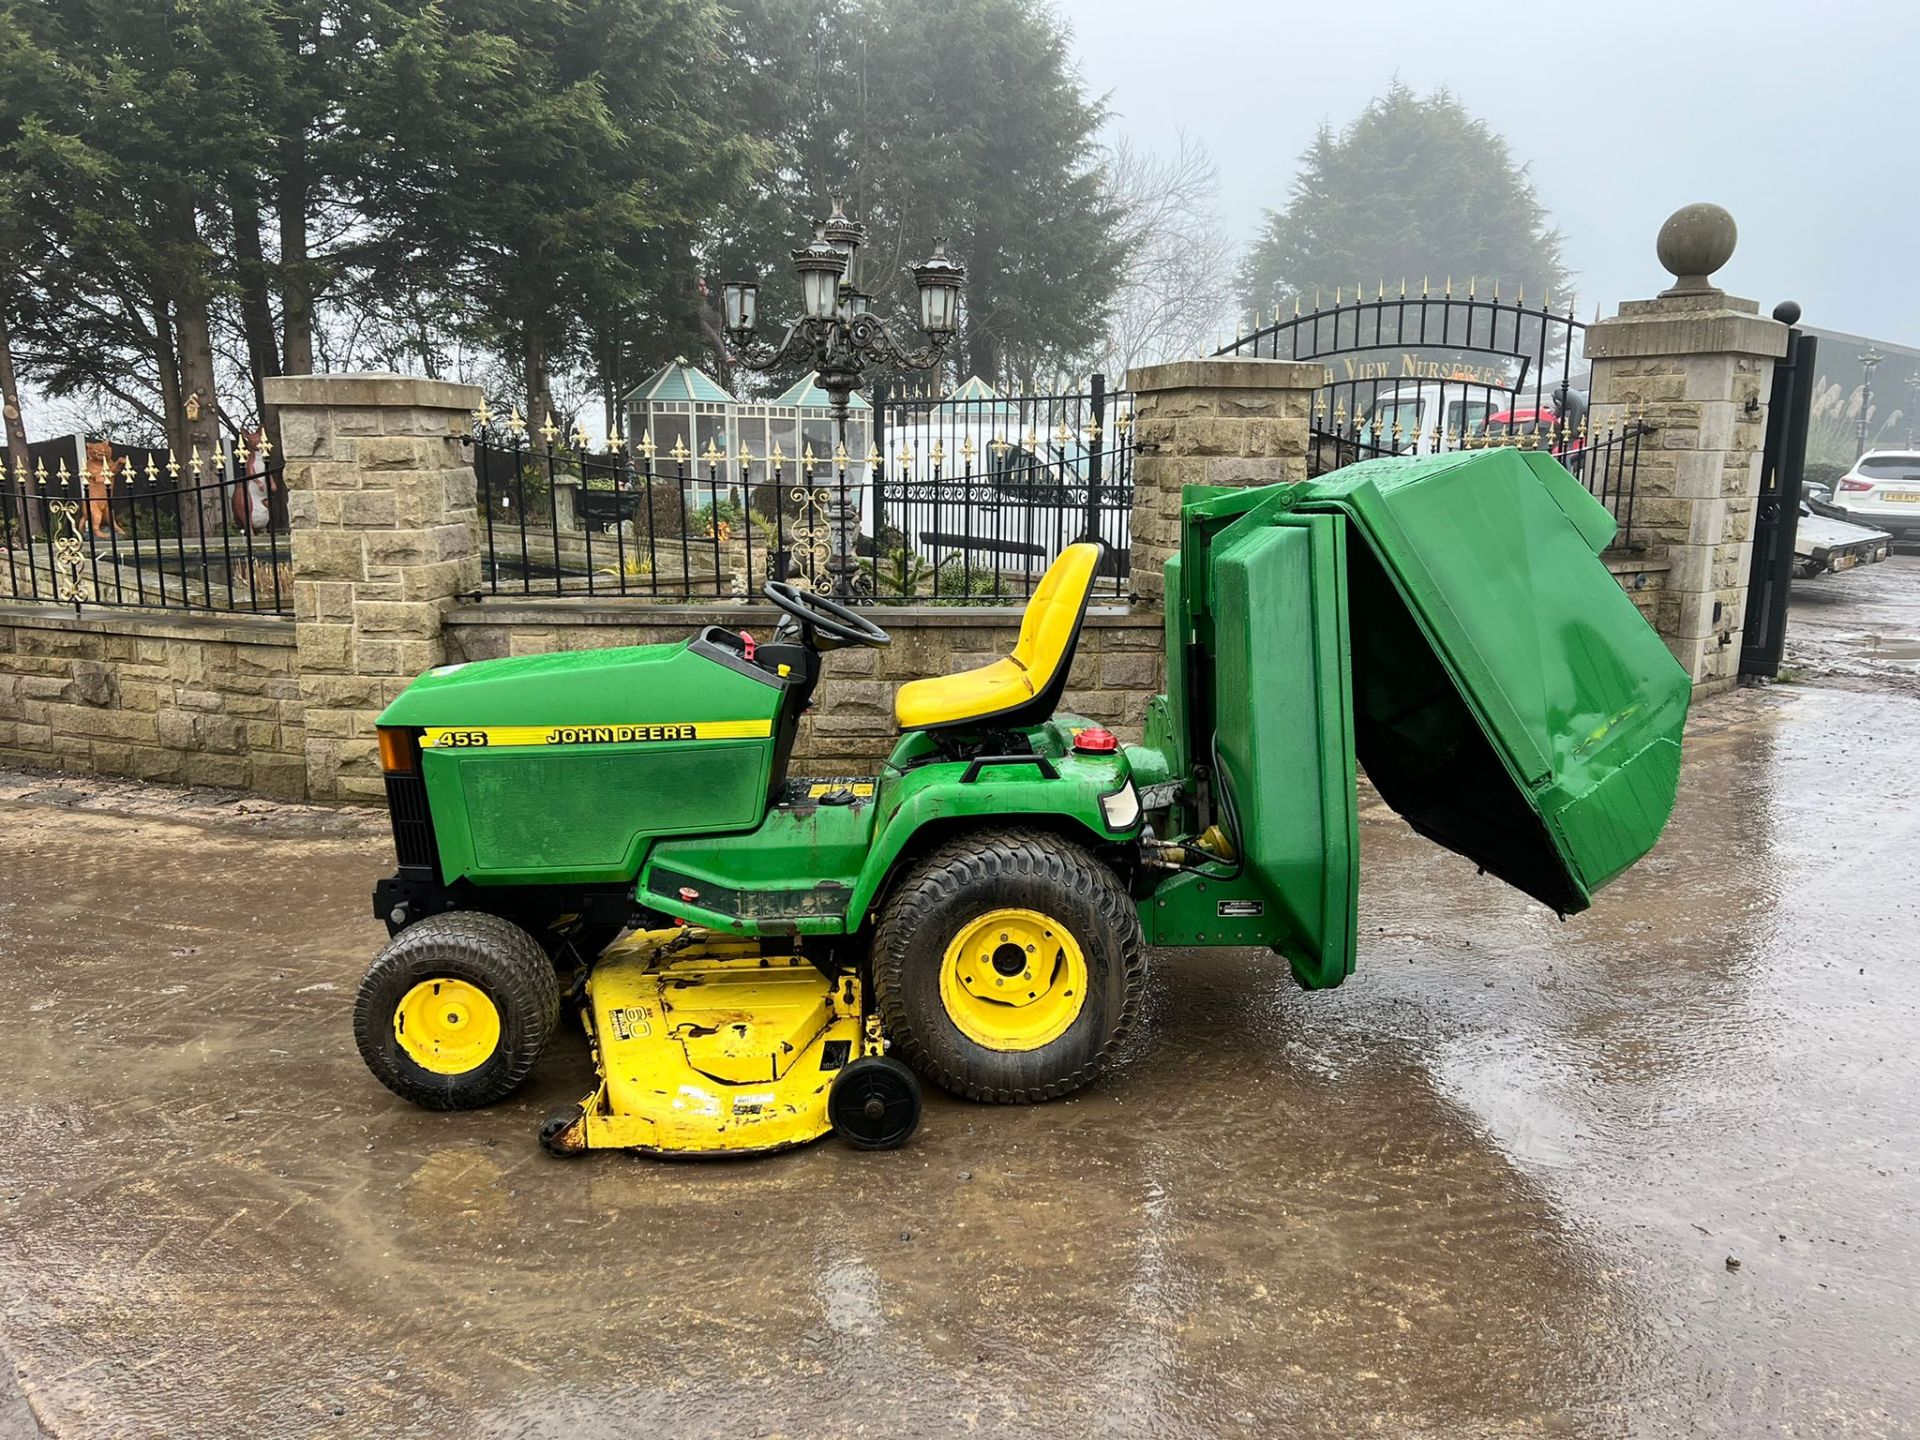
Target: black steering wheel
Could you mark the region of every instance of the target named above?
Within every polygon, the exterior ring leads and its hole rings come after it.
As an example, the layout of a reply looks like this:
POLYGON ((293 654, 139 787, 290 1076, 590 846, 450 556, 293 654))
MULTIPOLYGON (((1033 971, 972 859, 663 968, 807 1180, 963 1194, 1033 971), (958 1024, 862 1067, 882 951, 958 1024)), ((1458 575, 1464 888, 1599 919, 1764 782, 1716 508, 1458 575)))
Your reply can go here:
POLYGON ((800 625, 803 642, 816 647, 815 634, 843 644, 877 648, 891 645, 891 636, 866 616, 814 591, 801 589, 785 581, 769 581, 763 585, 763 595, 800 625))

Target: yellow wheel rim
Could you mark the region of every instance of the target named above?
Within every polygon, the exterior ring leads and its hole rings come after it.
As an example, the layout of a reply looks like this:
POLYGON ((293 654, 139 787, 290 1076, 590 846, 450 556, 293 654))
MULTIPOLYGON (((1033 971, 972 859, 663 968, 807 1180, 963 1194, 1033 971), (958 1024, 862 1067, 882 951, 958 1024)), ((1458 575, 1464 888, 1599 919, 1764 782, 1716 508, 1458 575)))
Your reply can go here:
POLYGON ((502 1028, 499 1013, 493 1001, 482 989, 462 979, 440 978, 419 983, 410 989, 394 1010, 394 1034, 403 1051, 419 1066, 436 1074, 453 1075, 469 1072, 483 1064, 499 1046, 502 1028))
POLYGON ((1003 1052, 1036 1050, 1065 1034, 1084 1008, 1088 981, 1084 953, 1068 928, 1050 916, 1029 909, 1003 908, 988 912, 961 928, 947 947, 940 972, 940 996, 947 1015, 966 1037, 984 1047, 1003 1052))

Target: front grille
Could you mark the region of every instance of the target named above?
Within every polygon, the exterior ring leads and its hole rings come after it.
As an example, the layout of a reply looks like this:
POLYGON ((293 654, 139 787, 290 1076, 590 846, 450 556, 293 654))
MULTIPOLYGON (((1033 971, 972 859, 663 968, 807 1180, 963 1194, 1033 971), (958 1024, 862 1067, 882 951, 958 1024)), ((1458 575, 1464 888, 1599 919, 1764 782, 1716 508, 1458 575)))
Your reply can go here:
POLYGON ((399 866, 437 866, 434 837, 424 780, 419 773, 390 774, 385 777, 386 791, 399 866))

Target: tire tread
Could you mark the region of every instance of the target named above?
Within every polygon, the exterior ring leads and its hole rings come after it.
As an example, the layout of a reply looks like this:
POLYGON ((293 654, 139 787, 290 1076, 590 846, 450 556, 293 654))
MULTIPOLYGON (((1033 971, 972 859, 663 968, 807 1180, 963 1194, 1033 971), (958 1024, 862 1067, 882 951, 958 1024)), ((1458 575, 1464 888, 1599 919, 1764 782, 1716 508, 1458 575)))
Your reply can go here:
POLYGON ((1146 948, 1134 904, 1116 875, 1081 847, 1049 831, 1021 828, 968 833, 938 847, 913 866, 885 903, 872 946, 872 975, 876 1005, 883 1027, 904 1060, 943 1088, 972 1100, 1005 1104, 1037 1103, 1067 1095, 1093 1080, 1127 1040, 1140 1013, 1146 978, 1146 948), (1041 878, 1089 898, 1101 919, 1120 936, 1124 997, 1118 1021, 1094 1054, 1074 1071, 1045 1086, 1006 1086, 970 1082, 936 1059, 913 1030, 905 1006, 907 939, 920 913, 964 891, 990 887, 1002 877, 1041 878))

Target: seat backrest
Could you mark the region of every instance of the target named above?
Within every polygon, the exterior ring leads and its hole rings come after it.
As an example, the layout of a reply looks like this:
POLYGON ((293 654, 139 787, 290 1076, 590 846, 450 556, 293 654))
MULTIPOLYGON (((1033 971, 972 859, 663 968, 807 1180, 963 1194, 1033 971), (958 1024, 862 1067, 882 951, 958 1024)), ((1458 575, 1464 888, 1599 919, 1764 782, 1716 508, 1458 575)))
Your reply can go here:
POLYGON ((1036 693, 1046 691, 1058 672, 1069 663, 1103 547, 1094 542, 1079 542, 1066 547, 1045 573, 1026 607, 1013 657, 1025 670, 1036 693))

